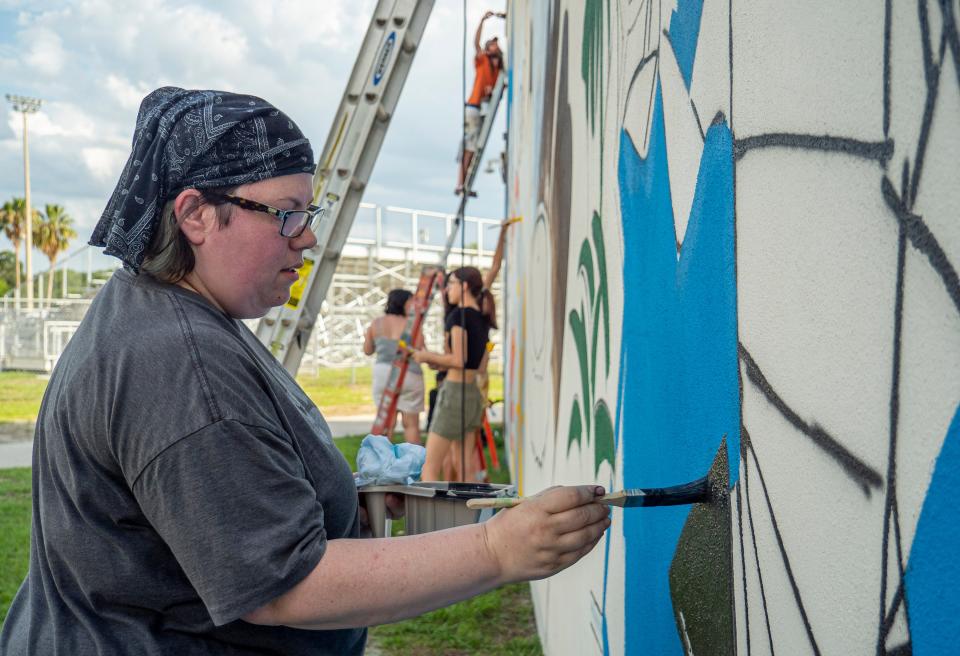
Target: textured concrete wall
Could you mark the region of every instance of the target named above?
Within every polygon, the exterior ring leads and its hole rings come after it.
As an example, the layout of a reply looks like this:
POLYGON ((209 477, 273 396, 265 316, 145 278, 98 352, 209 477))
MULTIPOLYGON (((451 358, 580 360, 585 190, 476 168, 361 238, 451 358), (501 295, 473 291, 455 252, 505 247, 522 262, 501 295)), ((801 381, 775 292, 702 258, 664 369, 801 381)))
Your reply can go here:
POLYGON ((504 285, 508 319, 504 339, 511 467, 524 494, 558 483, 600 482, 611 488, 669 486, 712 473, 728 492, 711 504, 614 511, 614 523, 599 548, 577 567, 533 586, 539 627, 547 654, 775 654, 952 654, 960 637, 960 527, 955 492, 960 486, 960 28, 959 4, 950 0, 779 3, 736 0, 510 2, 508 212, 524 220, 512 228, 504 285))

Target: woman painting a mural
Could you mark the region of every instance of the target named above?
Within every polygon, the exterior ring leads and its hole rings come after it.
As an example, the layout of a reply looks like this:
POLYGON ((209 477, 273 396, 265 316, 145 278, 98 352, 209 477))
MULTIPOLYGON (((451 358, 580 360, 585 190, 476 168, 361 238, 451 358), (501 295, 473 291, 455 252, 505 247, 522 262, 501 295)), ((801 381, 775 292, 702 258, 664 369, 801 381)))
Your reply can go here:
MULTIPOLYGON (((412 617, 509 583, 547 577, 573 564, 593 548, 609 525, 608 508, 594 501, 604 490, 594 485, 551 489, 480 524, 398 538, 359 539, 365 520, 349 464, 335 446, 323 414, 243 322, 287 302, 305 253, 318 243, 312 230, 322 211, 312 204, 314 159, 310 143, 291 119, 261 97, 166 87, 149 94, 141 104, 129 159, 91 240, 124 263, 100 291, 51 374, 37 422, 34 441, 30 567, 0 631, 0 653, 11 656, 34 654, 363 654, 368 626, 412 617)), ((463 270, 450 279, 472 332, 484 337, 489 321, 480 313, 479 280, 463 270)), ((450 377, 465 384, 482 345, 456 326, 453 349, 462 358, 450 377)))
POLYGON ((452 452, 454 480, 463 480, 465 472, 464 454, 474 452, 476 432, 481 425, 484 402, 483 394, 477 386, 477 375, 486 354, 490 328, 496 328, 494 300, 490 292, 485 290, 482 274, 475 267, 461 267, 448 275, 446 287, 446 297, 452 308, 445 319, 448 353, 436 353, 424 350, 415 351, 413 357, 416 362, 447 369, 447 375, 439 391, 437 403, 429 428, 426 459, 422 473, 422 480, 439 480, 446 457, 452 452))

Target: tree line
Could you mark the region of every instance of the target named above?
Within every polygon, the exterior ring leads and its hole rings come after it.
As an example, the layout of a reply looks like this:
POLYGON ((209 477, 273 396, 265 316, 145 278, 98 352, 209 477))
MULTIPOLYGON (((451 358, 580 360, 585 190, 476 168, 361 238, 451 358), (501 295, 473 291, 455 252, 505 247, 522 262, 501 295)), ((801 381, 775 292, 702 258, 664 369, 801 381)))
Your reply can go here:
MULTIPOLYGON (((62 205, 46 204, 43 213, 31 207, 32 223, 31 235, 33 246, 43 253, 49 261, 51 274, 54 269, 58 256, 67 250, 70 240, 77 238, 77 234, 73 227, 73 220, 62 205)), ((14 248, 14 286, 19 295, 21 284, 21 247, 26 241, 26 204, 23 198, 14 197, 9 201, 5 202, 0 209, 0 228, 14 248)), ((53 285, 53 276, 49 274, 47 281, 48 287, 47 298, 52 297, 53 285)))

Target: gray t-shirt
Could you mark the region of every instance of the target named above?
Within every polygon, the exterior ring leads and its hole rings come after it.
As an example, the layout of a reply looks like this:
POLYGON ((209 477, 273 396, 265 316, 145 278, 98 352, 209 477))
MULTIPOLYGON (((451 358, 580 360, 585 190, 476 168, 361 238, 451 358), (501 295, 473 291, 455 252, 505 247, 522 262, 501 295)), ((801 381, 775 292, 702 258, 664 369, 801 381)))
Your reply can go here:
POLYGON ((67 654, 71 656, 129 654, 361 654, 366 640, 366 629, 314 631, 252 625, 238 619, 292 588, 315 567, 325 552, 327 540, 358 537, 357 495, 349 465, 340 454, 318 409, 244 325, 222 314, 196 293, 119 270, 99 293, 53 371, 40 411, 33 454, 33 514, 29 573, 12 604, 0 636, 0 655, 67 654))

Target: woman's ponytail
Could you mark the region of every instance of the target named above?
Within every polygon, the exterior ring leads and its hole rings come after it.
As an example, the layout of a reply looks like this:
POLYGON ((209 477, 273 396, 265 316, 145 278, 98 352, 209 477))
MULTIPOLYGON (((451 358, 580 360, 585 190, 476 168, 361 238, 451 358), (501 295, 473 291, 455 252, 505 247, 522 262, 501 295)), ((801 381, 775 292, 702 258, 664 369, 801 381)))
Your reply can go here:
POLYGON ((487 288, 482 288, 480 297, 478 300, 482 314, 486 317, 490 327, 494 329, 498 328, 496 320, 496 310, 495 301, 492 293, 487 288))

